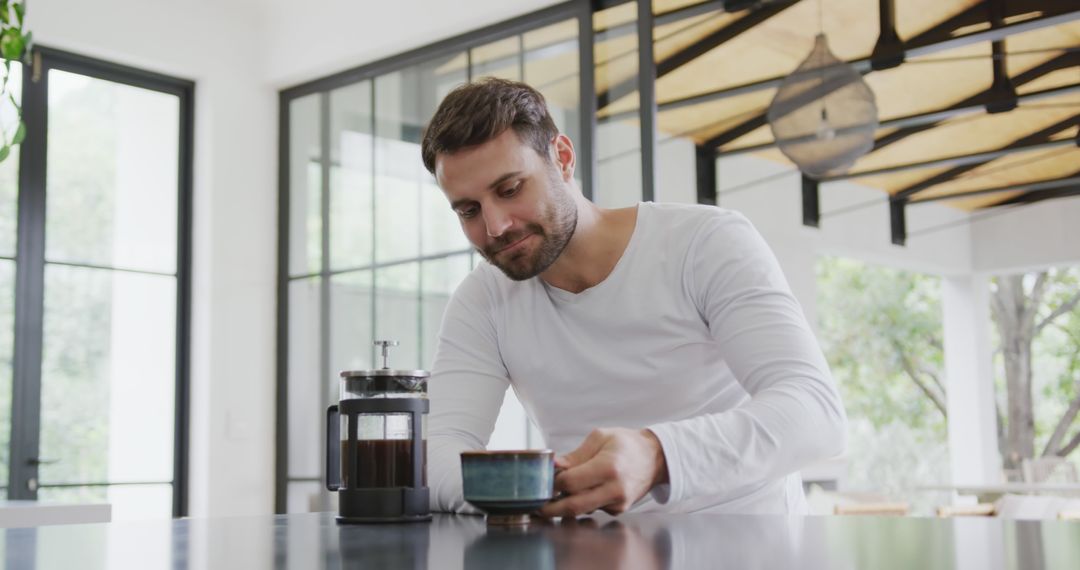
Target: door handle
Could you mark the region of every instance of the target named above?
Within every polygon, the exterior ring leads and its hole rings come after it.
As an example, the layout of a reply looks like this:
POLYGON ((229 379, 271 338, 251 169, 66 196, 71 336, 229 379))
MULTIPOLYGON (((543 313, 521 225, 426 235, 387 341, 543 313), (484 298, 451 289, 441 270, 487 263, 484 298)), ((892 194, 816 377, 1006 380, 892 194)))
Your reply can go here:
POLYGON ((60 462, 58 459, 45 459, 34 457, 27 460, 28 465, 33 466, 37 466, 53 464, 60 462))

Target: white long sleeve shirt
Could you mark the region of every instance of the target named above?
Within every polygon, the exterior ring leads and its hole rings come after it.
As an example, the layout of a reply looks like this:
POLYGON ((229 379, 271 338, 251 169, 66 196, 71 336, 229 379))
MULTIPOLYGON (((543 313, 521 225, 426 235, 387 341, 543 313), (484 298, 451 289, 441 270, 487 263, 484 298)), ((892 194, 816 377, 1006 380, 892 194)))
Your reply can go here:
POLYGON ((709 206, 641 203, 631 239, 611 274, 598 285, 576 294, 550 286, 538 277, 515 283, 487 262, 477 267, 455 292, 445 312, 429 386, 431 402, 428 467, 434 511, 466 511, 462 496, 459 452, 486 446, 507 388, 512 388, 557 455, 576 449, 592 429, 602 427, 649 428, 659 437, 666 460, 670 480, 636 503, 632 511, 778 513, 804 513, 805 505, 798 469, 843 451, 846 416, 825 359, 769 247, 742 214, 709 206))

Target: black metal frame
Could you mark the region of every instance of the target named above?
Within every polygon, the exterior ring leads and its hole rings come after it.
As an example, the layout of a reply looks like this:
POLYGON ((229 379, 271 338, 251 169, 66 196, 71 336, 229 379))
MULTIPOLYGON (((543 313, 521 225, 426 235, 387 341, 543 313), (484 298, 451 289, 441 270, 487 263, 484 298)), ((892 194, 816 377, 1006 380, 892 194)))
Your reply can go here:
POLYGON ((15 325, 13 363, 13 390, 10 440, 8 499, 36 499, 40 434, 42 335, 43 323, 44 283, 46 141, 44 135, 47 131, 46 92, 48 75, 42 68, 41 53, 34 53, 32 66, 23 70, 22 112, 29 136, 24 141, 20 154, 18 206, 18 227, 15 299, 15 325))
POLYGON ((804 174, 801 175, 802 194, 802 220, 804 225, 815 228, 819 227, 820 219, 819 181, 804 174))
POLYGON ((652 0, 637 0, 638 75, 640 144, 640 149, 642 184, 642 201, 651 201, 655 198, 657 135, 657 104, 655 88, 657 76, 657 66, 654 55, 653 34, 654 28, 652 8, 652 0))
POLYGON ((695 160, 697 204, 718 205, 717 188, 718 183, 717 172, 717 157, 712 149, 698 145, 695 149, 695 160))
MULTIPOLYGON (((287 500, 287 482, 308 478, 288 478, 288 339, 289 323, 288 286, 291 281, 303 277, 289 275, 289 165, 289 103, 301 97, 329 91, 400 70, 451 53, 464 51, 471 60, 471 48, 503 39, 566 20, 579 19, 578 47, 581 78, 579 85, 580 124, 581 132, 577 142, 578 168, 581 173, 582 190, 586 197, 591 197, 595 188, 595 83, 593 75, 593 40, 592 13, 602 4, 602 0, 570 0, 560 4, 380 60, 282 90, 279 94, 278 187, 278 235, 276 396, 276 414, 275 511, 285 513, 287 500)), ((336 273, 327 270, 329 244, 324 241, 324 267, 320 274, 324 279, 324 288, 329 286, 328 275, 336 273)), ((372 265, 354 270, 371 269, 381 266, 418 261, 412 259, 372 265)), ((457 251, 430 256, 424 259, 435 259, 464 253, 457 251)), ((326 203, 328 192, 324 186, 322 210, 324 215, 329 207, 326 203)), ((320 307, 320 313, 329 314, 329 306, 320 307)), ((326 305, 328 297, 324 289, 322 305, 326 305)), ((323 232, 329 227, 324 223, 323 232)))
POLYGON ((581 173, 582 192, 585 198, 592 200, 595 194, 596 182, 596 162, 597 98, 591 95, 596 92, 595 81, 595 57, 594 44, 596 40, 593 23, 593 14, 596 8, 591 0, 581 0, 577 2, 579 11, 578 19, 579 89, 579 131, 581 135, 576 154, 578 163, 576 167, 581 173))
POLYGON ((904 43, 900 38, 895 26, 896 17, 894 0, 879 0, 879 36, 871 55, 871 65, 876 70, 887 69, 901 65, 905 60, 904 43))
MULTIPOLYGON (((190 350, 194 98, 194 82, 162 74, 104 61, 44 46, 36 46, 33 51, 29 77, 24 75, 22 106, 28 133, 20 155, 18 234, 16 278, 16 320, 11 446, 8 490, 10 499, 36 499, 37 491, 28 489, 28 482, 37 477, 40 432, 42 331, 44 296, 48 70, 56 69, 177 96, 179 101, 178 214, 176 328, 175 412, 174 425, 173 515, 178 517, 187 515, 189 454, 190 350)), ((85 486, 81 483, 41 484, 39 488, 85 486)), ((69 263, 65 265, 124 271, 128 269, 69 263)), ((136 481, 112 483, 118 485, 160 483, 136 481)), ((161 272, 133 271, 160 276, 161 272)))
POLYGON ((286 500, 287 455, 288 441, 287 423, 288 417, 287 399, 288 333, 289 329, 288 296, 289 277, 288 272, 288 228, 290 220, 289 181, 289 152, 290 128, 288 108, 289 99, 285 93, 279 93, 278 126, 279 135, 278 146, 278 241, 276 303, 276 344, 275 413, 276 419, 275 446, 275 512, 285 512, 286 500))

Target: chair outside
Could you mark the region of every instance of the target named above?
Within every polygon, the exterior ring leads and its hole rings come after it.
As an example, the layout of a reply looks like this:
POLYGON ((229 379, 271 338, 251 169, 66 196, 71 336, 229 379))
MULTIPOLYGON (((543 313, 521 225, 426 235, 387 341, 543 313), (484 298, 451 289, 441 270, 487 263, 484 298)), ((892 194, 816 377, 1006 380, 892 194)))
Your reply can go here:
POLYGON ((996 505, 991 503, 979 503, 972 505, 946 505, 937 507, 937 516, 941 518, 946 518, 968 516, 993 516, 997 513, 996 505))
POLYGON ((909 505, 905 502, 879 502, 877 503, 863 503, 837 504, 834 509, 834 515, 862 515, 885 516, 906 516, 909 511, 909 505))

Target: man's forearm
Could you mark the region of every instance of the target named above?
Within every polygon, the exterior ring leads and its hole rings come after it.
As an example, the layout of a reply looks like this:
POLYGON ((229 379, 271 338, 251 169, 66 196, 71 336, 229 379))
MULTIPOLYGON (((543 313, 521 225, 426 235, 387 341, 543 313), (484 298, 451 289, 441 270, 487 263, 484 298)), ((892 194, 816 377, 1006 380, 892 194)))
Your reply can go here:
POLYGON ((775 385, 759 393, 743 405, 728 411, 650 426, 662 445, 670 484, 668 501, 677 501, 698 496, 730 493, 739 488, 788 475, 816 461, 843 453, 846 442, 846 417, 835 393, 805 380, 793 379, 775 385))

